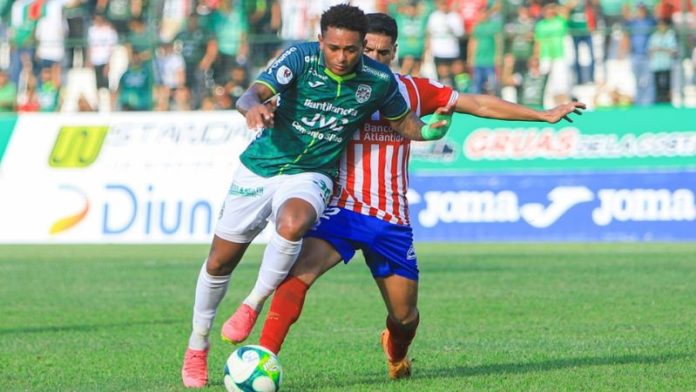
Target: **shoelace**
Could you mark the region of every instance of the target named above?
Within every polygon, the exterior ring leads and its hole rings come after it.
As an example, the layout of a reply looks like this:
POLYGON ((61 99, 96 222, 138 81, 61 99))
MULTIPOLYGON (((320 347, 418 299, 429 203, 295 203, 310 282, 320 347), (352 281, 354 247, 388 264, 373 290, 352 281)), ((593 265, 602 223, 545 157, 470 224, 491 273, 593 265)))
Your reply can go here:
POLYGON ((204 362, 207 354, 203 353, 191 351, 187 353, 187 357, 185 363, 185 371, 188 373, 193 373, 196 375, 205 375, 205 364, 204 362))

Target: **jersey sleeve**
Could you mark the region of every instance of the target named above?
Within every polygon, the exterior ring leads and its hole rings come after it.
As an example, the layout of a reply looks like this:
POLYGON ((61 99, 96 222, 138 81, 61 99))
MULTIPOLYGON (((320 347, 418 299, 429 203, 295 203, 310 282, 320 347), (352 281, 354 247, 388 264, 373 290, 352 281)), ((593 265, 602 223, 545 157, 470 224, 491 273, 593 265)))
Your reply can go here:
POLYGON ((305 63, 302 52, 298 46, 292 46, 286 50, 263 72, 258 76, 255 82, 263 84, 270 88, 274 94, 282 93, 290 87, 303 71, 305 63))
POLYGON ((421 109, 420 115, 423 116, 433 114, 438 108, 446 106, 451 103, 454 104, 458 98, 459 93, 451 88, 431 79, 424 78, 412 77, 418 91, 420 97, 421 109))
POLYGON ((390 73, 390 81, 386 95, 382 105, 379 110, 383 117, 389 120, 397 120, 409 113, 409 108, 399 90, 397 82, 393 74, 390 73))

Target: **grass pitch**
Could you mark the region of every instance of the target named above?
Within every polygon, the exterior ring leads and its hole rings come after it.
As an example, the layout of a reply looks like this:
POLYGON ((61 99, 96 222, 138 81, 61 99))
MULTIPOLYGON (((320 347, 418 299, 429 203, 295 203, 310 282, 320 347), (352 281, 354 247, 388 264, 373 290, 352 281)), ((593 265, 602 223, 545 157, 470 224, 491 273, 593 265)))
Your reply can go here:
MULTIPOLYGON (((283 391, 464 391, 468 390, 533 391, 619 390, 670 391, 696 390, 696 244, 583 244, 525 245, 419 244, 421 326, 410 353, 415 358, 413 379, 396 382, 388 381, 378 336, 384 324, 385 310, 377 289, 360 257, 329 272, 310 292, 302 317, 292 330, 280 356, 285 372, 283 391)), ((0 247, 0 391, 181 391, 180 366, 189 331, 194 284, 208 246, 49 246, 17 245, 0 247)), ((253 285, 262 247, 253 247, 235 273, 215 326, 210 361, 211 391, 223 391, 222 366, 233 347, 216 338, 221 324, 253 285)), ((259 323, 249 343, 258 341, 259 323)))

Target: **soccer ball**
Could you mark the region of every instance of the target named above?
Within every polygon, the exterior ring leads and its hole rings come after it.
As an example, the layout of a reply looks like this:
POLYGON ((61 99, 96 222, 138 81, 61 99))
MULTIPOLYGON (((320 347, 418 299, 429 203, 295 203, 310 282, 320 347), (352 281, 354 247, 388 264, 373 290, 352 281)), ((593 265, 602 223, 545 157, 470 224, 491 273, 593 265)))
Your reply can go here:
POLYGON ((228 392, 274 392, 279 390, 282 380, 283 372, 279 361, 275 354, 265 348, 255 345, 247 345, 239 348, 232 353, 227 360, 224 369, 224 383, 228 392))

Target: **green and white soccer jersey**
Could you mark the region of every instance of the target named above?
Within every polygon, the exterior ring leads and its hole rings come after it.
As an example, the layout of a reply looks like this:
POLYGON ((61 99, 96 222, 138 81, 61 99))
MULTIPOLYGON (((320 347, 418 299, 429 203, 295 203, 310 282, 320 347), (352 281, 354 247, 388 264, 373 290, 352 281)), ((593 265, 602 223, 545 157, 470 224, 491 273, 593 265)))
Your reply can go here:
POLYGON ((323 173, 333 178, 336 174, 338 161, 346 145, 361 124, 378 110, 388 119, 399 119, 409 112, 408 106, 399 92, 397 83, 391 71, 385 66, 367 57, 362 57, 354 73, 342 76, 336 75, 326 67, 318 43, 304 43, 289 48, 259 76, 255 82, 264 84, 279 95, 279 102, 274 117, 274 127, 263 130, 241 156, 242 163, 256 174, 267 177, 283 174, 295 174, 309 171, 323 173))

